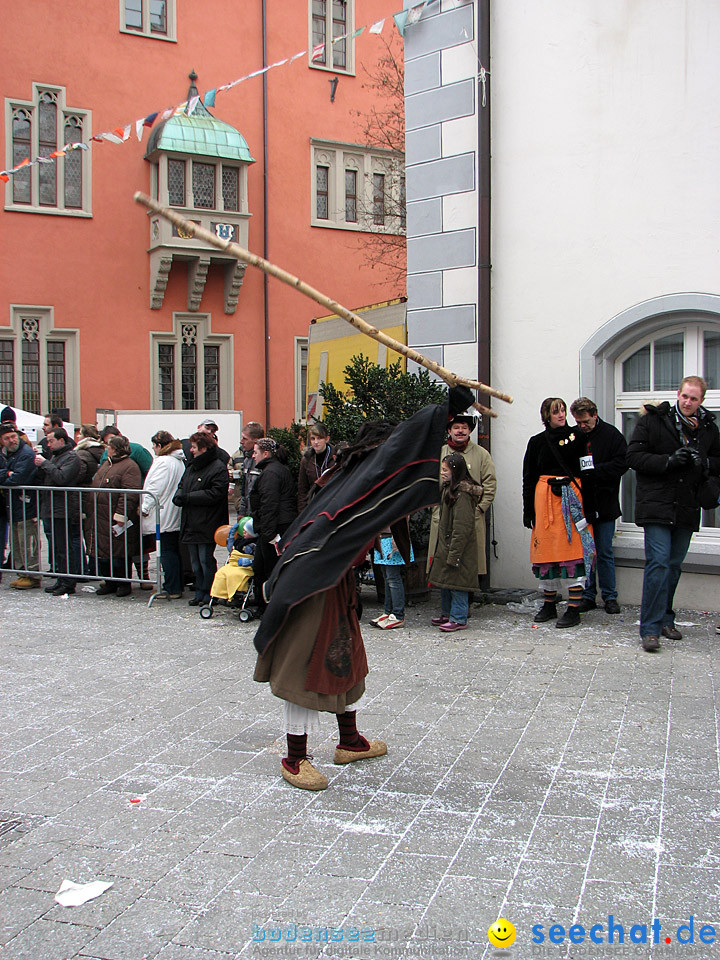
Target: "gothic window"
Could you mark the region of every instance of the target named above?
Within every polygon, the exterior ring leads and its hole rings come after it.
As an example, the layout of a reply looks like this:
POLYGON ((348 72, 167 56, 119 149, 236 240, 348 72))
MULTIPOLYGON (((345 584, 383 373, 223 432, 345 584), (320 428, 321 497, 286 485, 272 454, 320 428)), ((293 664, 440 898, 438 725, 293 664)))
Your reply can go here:
POLYGON ((385 175, 381 173, 373 173, 373 223, 377 226, 383 226, 385 222, 385 175))
POLYGON ((215 164, 193 161, 192 168, 193 206, 197 208, 215 209, 215 164))
POLYGON ((210 321, 207 315, 175 314, 174 333, 153 333, 153 364, 155 371, 151 401, 153 408, 190 410, 201 409, 214 410, 232 408, 232 337, 228 335, 213 335, 210 331, 210 321))
POLYGON ((87 142, 91 133, 90 111, 67 107, 64 87, 45 87, 33 83, 33 99, 28 101, 6 99, 8 124, 6 134, 8 165, 13 168, 26 159, 32 162, 12 176, 12 190, 6 191, 5 209, 80 216, 90 216, 90 182, 91 160, 87 142))
POLYGON ((77 348, 77 331, 54 328, 52 308, 46 307, 31 307, 11 306, 11 328, 0 328, 0 393, 3 403, 41 415, 46 411, 67 407, 79 415, 79 360, 77 348))
POLYGON ((391 151, 373 150, 361 146, 313 140, 311 144, 312 156, 312 210, 311 221, 312 225, 384 233, 401 234, 405 232, 405 195, 404 156, 391 151))
POLYGON ((350 169, 345 169, 345 218, 346 222, 357 222, 358 218, 357 193, 357 180, 358 174, 356 170, 350 169))
POLYGON ((328 219, 329 215, 328 199, 329 181, 329 167, 324 165, 318 165, 316 168, 316 217, 319 219, 328 219))
POLYGON ((228 211, 235 212, 239 211, 239 168, 223 164, 222 167, 222 178, 223 210, 228 211))
POLYGON ((168 186, 169 204, 176 206, 185 206, 186 202, 185 173, 186 164, 184 160, 168 158, 168 186))

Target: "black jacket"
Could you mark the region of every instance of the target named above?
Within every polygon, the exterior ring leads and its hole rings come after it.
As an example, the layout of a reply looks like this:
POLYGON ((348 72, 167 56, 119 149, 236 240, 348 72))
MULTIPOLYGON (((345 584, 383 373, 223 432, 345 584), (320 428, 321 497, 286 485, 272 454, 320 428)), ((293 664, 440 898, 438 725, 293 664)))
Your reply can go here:
POLYGON ((295 482, 288 468, 273 456, 259 462, 254 469, 260 473, 252 487, 249 498, 255 533, 262 542, 268 543, 279 533, 283 534, 297 515, 295 482))
POLYGON ((667 466, 670 456, 685 445, 695 448, 708 462, 709 472, 716 476, 720 473, 720 438, 714 415, 701 406, 697 413, 699 423, 694 435, 682 429, 674 404, 664 402, 656 406, 646 405, 644 415, 638 420, 627 450, 627 464, 636 472, 635 521, 637 525, 658 524, 694 530, 699 530, 701 512, 696 500, 703 477, 702 471, 692 463, 674 469, 667 466))
POLYGON ((535 521, 535 510, 534 505, 535 491, 539 477, 545 475, 575 477, 582 492, 584 514, 589 523, 596 519, 591 485, 585 482, 579 459, 586 454, 585 437, 579 427, 571 428, 567 426, 557 428, 547 427, 544 431, 531 437, 528 443, 523 463, 523 515, 526 526, 535 521))
POLYGON ((583 435, 586 445, 587 453, 593 457, 593 470, 583 474, 591 482, 594 504, 598 521, 615 521, 621 514, 619 492, 621 479, 628 468, 626 460, 627 443, 621 432, 614 426, 598 418, 595 428, 589 433, 583 435))
POLYGON ((216 528, 228 523, 228 475, 226 466, 218 455, 217 448, 213 446, 192 459, 188 465, 173 498, 173 502, 182 508, 181 517, 180 540, 185 543, 213 543, 216 528))
POLYGON ((32 447, 22 441, 16 453, 0 453, 0 485, 16 488, 7 491, 8 501, 8 520, 15 522, 31 519, 37 517, 37 492, 33 490, 29 491, 23 491, 17 488, 27 486, 37 485, 37 472, 34 461, 35 453, 32 447))
MULTIPOLYGON (((63 447, 53 452, 50 457, 38 466, 38 484, 50 487, 78 487, 84 471, 84 467, 74 450, 74 442, 66 442, 63 447)), ((40 501, 40 514, 43 519, 54 517, 66 517, 71 521, 79 521, 80 511, 78 494, 64 494, 61 490, 55 493, 41 492, 40 501)))

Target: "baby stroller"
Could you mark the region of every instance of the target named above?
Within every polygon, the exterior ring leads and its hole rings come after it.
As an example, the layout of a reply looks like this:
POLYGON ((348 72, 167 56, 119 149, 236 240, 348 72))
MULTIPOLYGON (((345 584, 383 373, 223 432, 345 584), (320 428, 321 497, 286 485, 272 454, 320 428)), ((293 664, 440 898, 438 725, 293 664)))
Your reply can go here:
POLYGON ((216 572, 212 585, 210 602, 200 607, 200 616, 204 619, 210 619, 213 615, 215 601, 224 600, 236 607, 237 601, 241 600, 238 617, 241 622, 250 622, 253 618, 253 613, 247 606, 253 584, 254 571, 252 566, 255 548, 255 544, 244 537, 245 532, 254 537, 251 517, 242 517, 235 525, 219 527, 215 534, 215 539, 218 544, 226 543, 229 554, 228 562, 216 572))

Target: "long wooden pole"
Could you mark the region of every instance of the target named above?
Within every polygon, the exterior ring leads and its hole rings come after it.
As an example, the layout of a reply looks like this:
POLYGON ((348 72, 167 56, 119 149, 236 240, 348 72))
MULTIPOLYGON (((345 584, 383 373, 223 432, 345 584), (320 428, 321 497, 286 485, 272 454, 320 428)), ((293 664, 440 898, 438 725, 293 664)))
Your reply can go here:
MULTIPOLYGON (((330 312, 341 317, 368 336, 431 371, 451 386, 463 385, 509 403, 514 402, 512 397, 480 382, 461 377, 415 350, 389 336, 367 322, 360 316, 286 271, 231 241, 223 240, 204 228, 184 218, 174 211, 161 205, 143 193, 137 191, 134 196, 135 201, 174 224, 186 234, 193 236, 229 254, 236 259, 246 262, 296 289, 301 293, 316 301, 330 312)), ((476 402, 472 405, 481 412, 495 418, 496 412, 476 402)))

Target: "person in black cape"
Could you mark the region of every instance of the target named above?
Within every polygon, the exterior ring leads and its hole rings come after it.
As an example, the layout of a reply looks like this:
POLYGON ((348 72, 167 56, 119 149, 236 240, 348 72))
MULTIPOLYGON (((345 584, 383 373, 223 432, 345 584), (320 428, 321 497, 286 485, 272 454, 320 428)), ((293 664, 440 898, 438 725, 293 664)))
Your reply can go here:
POLYGON ((380 740, 367 741, 357 730, 355 712, 364 691, 368 667, 357 615, 353 566, 361 563, 379 531, 414 512, 439 501, 438 477, 440 453, 446 434, 448 419, 470 406, 475 398, 467 388, 453 387, 444 403, 427 406, 389 432, 380 424, 365 424, 355 443, 344 451, 329 479, 285 533, 279 545, 280 558, 264 588, 267 607, 253 641, 258 652, 254 680, 270 683, 273 694, 283 701, 283 716, 289 755, 282 760, 281 775, 294 786, 312 790, 326 789, 329 780, 311 764, 307 754, 307 734, 319 731, 319 711, 337 714, 340 737, 333 761, 339 765, 386 754, 388 747, 380 740))

